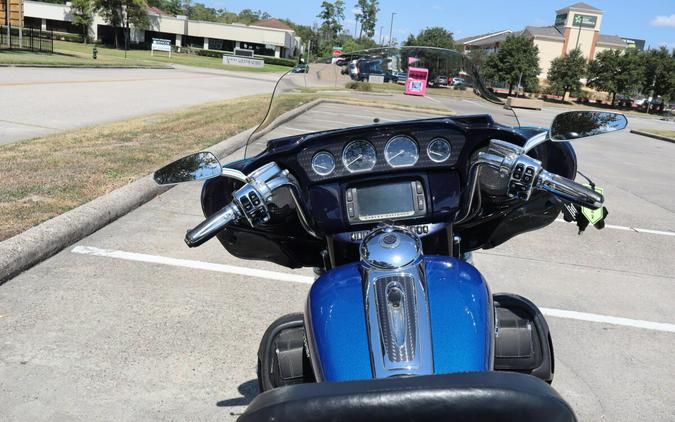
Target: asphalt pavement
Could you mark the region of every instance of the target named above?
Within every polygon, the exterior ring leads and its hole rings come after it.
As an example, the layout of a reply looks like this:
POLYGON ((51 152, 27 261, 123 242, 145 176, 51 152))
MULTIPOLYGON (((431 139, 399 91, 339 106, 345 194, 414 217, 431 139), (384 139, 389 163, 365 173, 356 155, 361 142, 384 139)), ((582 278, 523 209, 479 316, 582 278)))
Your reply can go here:
POLYGON ((106 69, 48 68, 0 68, 0 128, 0 145, 16 141, 91 125, 113 121, 236 97, 270 92, 279 74, 269 73, 231 72, 182 66, 172 69, 106 69))
MULTIPOLYGON (((84 420, 233 420, 257 394, 255 369, 257 345, 267 325, 282 314, 302 311, 312 274, 311 269, 291 270, 265 262, 240 260, 229 255, 215 239, 196 249, 188 249, 182 241, 185 231, 202 221, 198 184, 182 184, 1 286, 0 289, 0 420, 25 421, 84 420)), ((575 226, 558 221, 541 230, 524 234, 496 248, 475 254, 475 264, 487 279, 493 292, 511 292, 527 296, 545 310, 555 346, 556 375, 553 386, 571 403, 581 421, 669 421, 675 419, 675 331, 675 258, 675 189, 672 184, 675 145, 625 132, 576 142, 580 169, 605 188, 610 226, 600 231, 590 228, 579 237, 575 226)), ((282 125, 275 133, 280 136, 383 117, 382 109, 324 104, 282 125)), ((523 124, 547 126, 557 111, 519 111, 523 124)), ((469 101, 440 98, 459 113, 498 112, 469 101)), ((655 124, 667 127, 670 123, 632 120, 630 125, 655 124)), ((406 117, 405 113, 388 110, 393 119, 406 117)), ((241 158, 241 150, 229 159, 241 158)))

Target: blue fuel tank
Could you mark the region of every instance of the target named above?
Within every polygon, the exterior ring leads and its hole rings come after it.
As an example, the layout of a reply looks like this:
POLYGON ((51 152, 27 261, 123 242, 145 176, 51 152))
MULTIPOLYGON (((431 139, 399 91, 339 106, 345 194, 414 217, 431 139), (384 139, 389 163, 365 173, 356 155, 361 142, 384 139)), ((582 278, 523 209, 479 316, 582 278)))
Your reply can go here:
MULTIPOLYGON (((458 372, 491 370, 493 365, 494 323, 492 297, 484 279, 475 267, 463 261, 452 258, 439 256, 423 256, 428 296, 432 341, 434 374, 458 372)), ((315 372, 318 381, 342 381, 374 378, 366 321, 363 286, 359 262, 336 268, 321 276, 313 285, 309 293, 305 315, 306 328, 315 372)))

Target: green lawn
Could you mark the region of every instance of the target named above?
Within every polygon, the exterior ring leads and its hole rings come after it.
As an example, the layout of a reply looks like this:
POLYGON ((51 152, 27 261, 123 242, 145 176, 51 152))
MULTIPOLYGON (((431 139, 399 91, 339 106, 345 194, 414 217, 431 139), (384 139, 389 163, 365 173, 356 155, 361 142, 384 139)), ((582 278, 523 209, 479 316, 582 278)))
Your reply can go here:
MULTIPOLYGON (((168 53, 160 52, 155 52, 153 56, 149 50, 128 50, 125 58, 125 51, 105 47, 97 46, 98 54, 99 59, 108 60, 129 60, 138 62, 176 64, 201 67, 221 69, 233 71, 262 72, 284 72, 290 69, 289 67, 277 65, 265 64, 263 68, 233 66, 222 64, 222 59, 188 54, 173 53, 170 58, 168 53)), ((54 50, 60 52, 90 58, 92 53, 92 45, 62 41, 54 41, 54 50)))
POLYGON ((33 52, 22 50, 0 50, 0 64, 11 65, 41 65, 64 66, 71 66, 130 67, 167 66, 160 63, 131 59, 125 60, 125 59, 112 56, 102 57, 98 60, 93 60, 90 54, 87 58, 79 54, 55 52, 56 53, 33 52))

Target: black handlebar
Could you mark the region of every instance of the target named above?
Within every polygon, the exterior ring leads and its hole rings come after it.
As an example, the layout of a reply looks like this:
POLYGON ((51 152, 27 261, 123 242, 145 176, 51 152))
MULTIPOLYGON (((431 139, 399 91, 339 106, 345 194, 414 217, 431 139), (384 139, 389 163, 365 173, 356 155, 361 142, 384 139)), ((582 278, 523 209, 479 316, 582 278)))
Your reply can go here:
POLYGON ((187 231, 185 238, 185 243, 191 248, 199 246, 212 238, 229 224, 237 220, 241 215, 237 207, 234 203, 231 203, 209 217, 193 229, 187 231))

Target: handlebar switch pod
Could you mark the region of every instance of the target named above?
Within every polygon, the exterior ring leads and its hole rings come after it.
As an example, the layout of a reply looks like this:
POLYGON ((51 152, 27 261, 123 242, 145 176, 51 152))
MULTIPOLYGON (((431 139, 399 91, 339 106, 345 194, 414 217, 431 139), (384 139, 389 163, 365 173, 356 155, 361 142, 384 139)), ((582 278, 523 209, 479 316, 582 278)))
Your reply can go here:
POLYGON ((541 162, 525 155, 521 155, 513 163, 507 190, 507 196, 511 198, 517 198, 523 200, 529 200, 536 181, 538 176, 542 170, 541 162))

